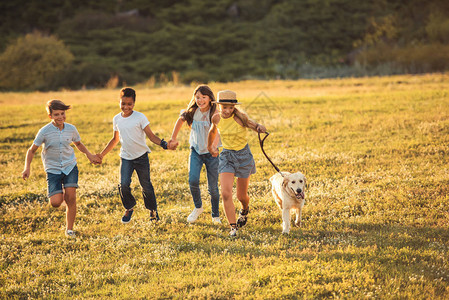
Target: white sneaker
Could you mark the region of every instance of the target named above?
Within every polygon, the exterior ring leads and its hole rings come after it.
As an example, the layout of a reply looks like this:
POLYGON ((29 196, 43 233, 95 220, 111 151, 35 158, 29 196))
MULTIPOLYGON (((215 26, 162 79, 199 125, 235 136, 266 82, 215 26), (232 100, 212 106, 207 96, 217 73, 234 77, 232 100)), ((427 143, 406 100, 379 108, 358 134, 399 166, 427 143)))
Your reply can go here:
POLYGON ((71 237, 71 238, 75 237, 75 232, 72 230, 66 230, 65 234, 67 237, 71 237))
POLYGON ((191 223, 195 222, 200 214, 204 211, 203 207, 199 208, 194 208, 194 209, 190 215, 188 216, 187 220, 190 224, 191 223))
POLYGON ((222 224, 220 217, 212 217, 212 223, 215 224, 222 224))
POLYGON ((237 235, 237 230, 239 230, 235 227, 231 227, 230 234, 229 232, 230 237, 236 237, 237 235))

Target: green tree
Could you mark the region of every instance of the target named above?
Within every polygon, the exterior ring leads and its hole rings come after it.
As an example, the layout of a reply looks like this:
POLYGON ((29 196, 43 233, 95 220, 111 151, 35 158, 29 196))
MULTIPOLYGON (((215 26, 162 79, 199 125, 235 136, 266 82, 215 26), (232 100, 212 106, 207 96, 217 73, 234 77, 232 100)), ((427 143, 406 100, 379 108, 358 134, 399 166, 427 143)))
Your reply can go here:
POLYGON ((63 42, 52 36, 45 36, 37 32, 19 38, 13 43, 7 47, 5 51, 0 56, 0 68, 4 71, 0 73, 0 88, 8 90, 44 90, 57 87, 55 83, 59 81, 58 77, 70 67, 74 57, 71 52, 67 49, 63 42))
POLYGON ((446 16, 440 12, 436 12, 431 14, 430 14, 428 23, 425 28, 429 41, 433 43, 440 43, 449 44, 449 16, 446 16))

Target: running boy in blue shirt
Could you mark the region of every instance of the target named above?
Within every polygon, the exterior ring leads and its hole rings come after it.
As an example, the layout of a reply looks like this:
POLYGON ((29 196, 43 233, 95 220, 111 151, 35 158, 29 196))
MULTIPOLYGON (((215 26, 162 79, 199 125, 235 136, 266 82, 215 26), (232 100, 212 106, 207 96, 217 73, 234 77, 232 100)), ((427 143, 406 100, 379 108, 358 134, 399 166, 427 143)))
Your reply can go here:
POLYGON ((151 151, 147 145, 145 135, 154 143, 161 146, 163 149, 167 149, 168 145, 166 141, 162 140, 153 133, 149 126, 150 123, 144 114, 133 110, 135 104, 136 96, 135 90, 131 88, 123 88, 120 92, 120 106, 122 112, 113 117, 113 136, 107 145, 99 155, 101 159, 109 152, 120 142, 121 144, 120 155, 121 159, 119 192, 123 205, 125 209, 125 213, 121 219, 122 223, 129 223, 131 219, 136 201, 131 192, 131 179, 134 169, 137 173, 142 190, 145 206, 150 212, 150 221, 159 221, 159 216, 157 210, 157 204, 154 189, 150 177, 150 168, 148 155, 151 151))
POLYGON ((78 149, 87 156, 91 162, 97 164, 101 162, 100 158, 90 153, 81 140, 80 136, 75 126, 65 122, 66 118, 66 111, 71 107, 58 100, 52 100, 47 103, 46 109, 51 120, 51 122, 40 129, 32 145, 28 150, 26 156, 24 169, 22 173, 23 180, 29 178, 31 173, 30 166, 33 158, 38 148, 43 144, 42 156, 41 156, 45 170, 47 174, 48 196, 53 207, 59 207, 65 200, 66 204, 66 235, 70 237, 74 237, 75 233, 73 229, 76 213, 76 189, 78 186, 78 172, 77 163, 73 148, 69 145, 73 142, 78 149))

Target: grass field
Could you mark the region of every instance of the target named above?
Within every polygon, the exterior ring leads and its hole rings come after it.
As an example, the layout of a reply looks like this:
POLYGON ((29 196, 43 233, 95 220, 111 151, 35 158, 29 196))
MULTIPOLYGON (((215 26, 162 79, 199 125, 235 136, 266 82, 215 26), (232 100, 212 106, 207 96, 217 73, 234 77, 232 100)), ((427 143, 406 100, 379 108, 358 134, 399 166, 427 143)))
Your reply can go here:
MULTIPOLYGON (((212 225, 204 172, 202 176, 202 189, 205 211, 194 225, 186 224, 186 218, 193 207, 187 180, 188 140, 189 130, 183 129, 179 135, 180 145, 176 151, 165 151, 149 142, 152 180, 156 190, 161 220, 158 225, 150 224, 135 176, 132 183, 138 202, 132 222, 126 225, 120 223, 123 209, 116 189, 119 177, 118 146, 106 158, 101 166, 90 165, 86 157, 76 150, 80 172, 75 240, 64 237, 65 208, 53 209, 47 202, 45 174, 39 154, 33 159, 31 179, 21 180, 25 154, 39 128, 49 122, 43 106, 49 99, 58 98, 73 106, 68 112, 67 122, 76 125, 85 145, 93 152, 100 152, 112 135, 112 117, 119 112, 118 90, 68 91, 41 93, 0 93, 0 201, 1 229, 0 298, 113 298, 288 299, 304 298, 395 299, 449 299, 449 74, 309 81, 251 81, 227 84, 210 84, 214 92, 226 88, 235 90, 249 115, 266 126, 271 133, 265 143, 265 150, 282 171, 303 171, 309 182, 303 214, 303 228, 293 227, 289 235, 281 235, 281 214, 271 196, 269 179, 275 172, 260 150, 256 135, 252 134, 250 145, 256 161, 257 173, 252 177, 249 189, 251 210, 248 224, 235 239, 228 238, 228 225, 224 217, 222 226, 212 225)), ((149 89, 137 87, 136 110, 146 114, 155 133, 168 140, 180 110, 186 106, 194 87, 168 87, 149 89)))

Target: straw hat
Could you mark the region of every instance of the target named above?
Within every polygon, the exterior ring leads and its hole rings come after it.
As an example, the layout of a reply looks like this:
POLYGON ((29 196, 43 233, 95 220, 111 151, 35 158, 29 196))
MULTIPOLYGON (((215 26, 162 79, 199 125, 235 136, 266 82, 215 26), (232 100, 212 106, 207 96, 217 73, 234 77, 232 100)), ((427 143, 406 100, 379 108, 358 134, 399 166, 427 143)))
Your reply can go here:
POLYGON ((229 104, 233 105, 242 104, 238 102, 236 98, 236 93, 232 91, 228 90, 223 90, 225 91, 219 91, 217 94, 217 98, 218 100, 213 102, 213 103, 222 104, 229 104))

